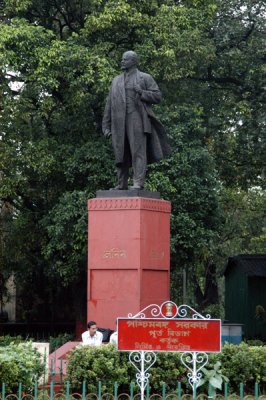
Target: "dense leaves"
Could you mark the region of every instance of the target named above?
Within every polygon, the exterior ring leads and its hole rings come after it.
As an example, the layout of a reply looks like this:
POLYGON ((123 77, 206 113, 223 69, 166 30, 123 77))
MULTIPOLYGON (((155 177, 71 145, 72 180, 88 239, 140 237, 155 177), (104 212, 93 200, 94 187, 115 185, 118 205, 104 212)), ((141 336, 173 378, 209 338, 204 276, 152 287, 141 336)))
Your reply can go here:
MULTIPOLYGON (((119 384, 118 393, 128 392, 130 382, 135 383, 135 379, 136 369, 128 362, 128 353, 118 352, 113 345, 109 345, 98 347, 91 347, 81 346, 73 350, 69 355, 69 359, 65 381, 69 381, 73 390, 80 391, 85 380, 88 392, 97 393, 98 387, 98 382, 101 381, 102 393, 107 392, 112 393, 115 381, 119 384)), ((224 343, 221 353, 213 353, 209 355, 208 369, 203 375, 206 381, 210 381, 209 376, 216 378, 214 388, 218 388, 221 378, 223 382, 229 382, 229 393, 239 393, 239 384, 243 382, 248 393, 254 393, 254 383, 259 382, 262 391, 266 382, 264 373, 265 369, 266 346, 249 346, 243 342, 239 345, 224 343)), ((163 384, 168 392, 173 392, 177 390, 178 382, 182 382, 182 388, 186 387, 185 394, 192 390, 187 380, 187 370, 182 363, 181 358, 181 353, 163 353, 158 352, 156 356, 156 362, 150 369, 149 385, 151 393, 159 393, 163 384)), ((199 392, 206 393, 207 385, 198 388, 199 392)), ((135 391, 140 390, 135 386, 135 391)))
POLYGON ((188 282, 187 300, 204 308, 219 301, 217 278, 221 272, 227 257, 238 252, 265 252, 265 161, 266 157, 263 85, 264 58, 262 42, 265 11, 262 1, 214 0, 162 0, 142 1, 124 0, 86 1, 54 0, 25 0, 21 2, 6 0, 3 6, 0 28, 0 172, 0 190, 1 208, 9 211, 1 214, 1 268, 7 276, 13 271, 27 293, 29 282, 47 282, 43 295, 39 289, 27 303, 41 302, 40 295, 52 307, 63 286, 74 288, 82 286, 81 305, 74 295, 73 302, 79 310, 85 307, 87 219, 87 198, 95 195, 96 190, 110 188, 116 180, 111 143, 101 137, 101 122, 104 103, 110 82, 119 69, 121 55, 125 50, 134 49, 140 54, 141 68, 154 76, 163 92, 164 102, 155 108, 171 139, 173 151, 171 158, 149 168, 146 188, 160 191, 163 197, 172 201, 171 254, 173 299, 181 302, 179 273, 181 268, 186 271, 188 282))
POLYGON ((0 362, 1 366, 0 373, 0 378, 1 382, 5 383, 5 389, 7 393, 17 393, 19 383, 23 384, 23 390, 26 392, 33 387, 38 378, 43 375, 45 368, 41 355, 33 347, 31 342, 25 343, 20 343, 16 344, 13 342, 6 346, 0 348, 0 362))

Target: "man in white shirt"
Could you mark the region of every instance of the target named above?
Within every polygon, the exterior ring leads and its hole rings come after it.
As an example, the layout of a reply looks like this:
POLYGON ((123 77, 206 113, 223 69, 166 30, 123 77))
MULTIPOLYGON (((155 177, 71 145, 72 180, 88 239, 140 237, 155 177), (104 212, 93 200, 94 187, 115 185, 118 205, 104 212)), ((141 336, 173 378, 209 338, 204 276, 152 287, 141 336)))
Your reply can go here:
POLYGON ((97 325, 95 321, 89 321, 87 325, 87 331, 85 331, 82 335, 82 345, 97 346, 102 345, 103 335, 101 332, 97 331, 97 325))

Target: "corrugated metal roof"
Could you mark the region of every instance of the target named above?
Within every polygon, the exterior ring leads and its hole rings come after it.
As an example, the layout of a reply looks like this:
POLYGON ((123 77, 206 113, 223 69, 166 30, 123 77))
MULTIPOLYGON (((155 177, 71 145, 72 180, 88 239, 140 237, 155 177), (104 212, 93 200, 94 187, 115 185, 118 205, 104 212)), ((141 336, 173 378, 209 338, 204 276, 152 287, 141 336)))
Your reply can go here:
POLYGON ((242 271, 245 275, 250 276, 255 276, 266 277, 266 254, 240 254, 240 255, 229 257, 227 265, 224 271, 224 275, 229 275, 231 268, 237 268, 242 271))

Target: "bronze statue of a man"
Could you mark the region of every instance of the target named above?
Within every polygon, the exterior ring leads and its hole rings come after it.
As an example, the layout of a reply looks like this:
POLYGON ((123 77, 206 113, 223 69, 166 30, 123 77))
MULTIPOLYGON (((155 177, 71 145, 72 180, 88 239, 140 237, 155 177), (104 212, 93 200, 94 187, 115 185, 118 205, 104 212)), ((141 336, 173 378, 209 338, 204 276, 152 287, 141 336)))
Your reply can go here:
POLYGON ((127 190, 128 186, 129 169, 131 165, 133 169, 133 185, 129 189, 143 189, 146 175, 147 164, 159 161, 170 154, 170 149, 164 129, 163 125, 158 120, 152 110, 150 105, 159 103, 161 100, 161 93, 154 79, 148 74, 138 70, 138 59, 137 54, 133 51, 127 51, 122 55, 121 69, 125 72, 114 78, 107 98, 102 125, 103 134, 107 137, 112 136, 112 141, 117 169, 118 183, 114 189, 127 190))

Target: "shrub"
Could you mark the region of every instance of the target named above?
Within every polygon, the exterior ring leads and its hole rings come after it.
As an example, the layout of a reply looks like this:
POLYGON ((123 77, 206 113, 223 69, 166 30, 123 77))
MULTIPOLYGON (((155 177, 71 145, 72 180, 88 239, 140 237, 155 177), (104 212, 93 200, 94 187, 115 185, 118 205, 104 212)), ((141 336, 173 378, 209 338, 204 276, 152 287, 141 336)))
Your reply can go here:
POLYGON ((11 342, 8 346, 0 347, 0 382, 4 382, 6 386, 6 392, 15 393, 18 389, 18 384, 22 383, 24 391, 27 391, 33 387, 34 383, 44 372, 44 364, 42 363, 40 354, 33 347, 31 342, 17 344, 11 342))
POLYGON ((266 346, 262 347, 258 347, 252 346, 248 348, 253 357, 254 363, 253 362, 254 368, 254 379, 255 381, 260 383, 261 385, 261 389, 264 388, 264 393, 266 389, 266 346))
POLYGON ((156 362, 149 372, 150 372, 149 384, 152 391, 157 391, 161 388, 163 383, 166 383, 166 391, 175 391, 179 380, 184 384, 188 383, 187 382, 186 373, 186 369, 182 363, 180 359, 180 353, 163 353, 157 353, 157 358, 156 362))
POLYGON ((24 341, 24 340, 21 335, 17 336, 14 336, 6 335, 4 336, 0 336, 0 347, 7 346, 11 344, 11 343, 15 343, 18 344, 24 341))
MULTIPOLYGON (((114 384, 116 381, 119 385, 119 393, 128 392, 130 383, 136 381, 136 370, 129 361, 129 352, 118 352, 114 346, 110 345, 96 347, 82 346, 73 350, 70 355, 67 370, 67 375, 64 381, 69 381, 73 390, 81 391, 82 382, 87 381, 87 391, 97 393, 98 382, 101 381, 102 385, 102 392, 113 392, 114 384)), ((165 381, 167 390, 176 390, 178 379, 184 382, 185 372, 185 368, 181 363, 179 354, 175 353, 158 353, 156 364, 149 370, 150 374, 149 383, 150 391, 157 391, 165 381)))
POLYGON ((87 381, 87 388, 88 392, 97 392, 98 382, 101 381, 103 392, 113 392, 114 381, 121 385, 127 384, 129 380, 128 371, 128 363, 126 363, 123 355, 117 351, 113 345, 107 345, 98 347, 82 346, 78 347, 71 352, 69 357, 69 361, 67 369, 67 374, 65 380, 70 382, 72 389, 80 391, 82 386, 83 381, 87 381))
POLYGON ((266 345, 266 343, 259 339, 251 339, 244 341, 250 346, 262 346, 266 345))
POLYGON ((246 390, 251 392, 254 391, 254 386, 255 382, 261 383, 262 388, 266 382, 265 370, 266 372, 266 346, 261 346, 257 347, 253 346, 249 346, 243 342, 239 345, 236 345, 227 343, 222 347, 222 353, 210 355, 209 359, 210 361, 210 365, 213 366, 216 361, 221 361, 221 371, 229 380, 229 388, 230 392, 239 392, 239 384, 243 382, 246 390))
MULTIPOLYGON (((89 392, 97 392, 98 381, 102 381, 102 392, 113 392, 113 386, 116 381, 119 385, 119 393, 124 392, 128 392, 130 382, 136 382, 136 370, 130 363, 128 357, 128 353, 118 352, 114 346, 108 345, 99 347, 90 347, 82 346, 72 351, 70 355, 66 379, 70 382, 73 389, 80 391, 82 386, 83 381, 87 381, 87 388, 89 392)), ((209 354, 209 361, 205 369, 212 370, 219 361, 220 371, 226 382, 229 378, 229 391, 239 393, 239 385, 241 382, 245 383, 247 392, 254 393, 254 383, 259 381, 261 390, 266 383, 265 369, 266 371, 266 346, 254 347, 243 343, 239 345, 227 344, 223 346, 221 353, 213 353, 209 354)), ((157 360, 153 367, 149 370, 150 373, 149 384, 151 392, 158 392, 161 388, 164 382, 166 386, 167 392, 176 390, 178 381, 182 381, 182 386, 187 393, 192 391, 187 379, 187 371, 180 359, 180 353, 157 353, 157 360)))

